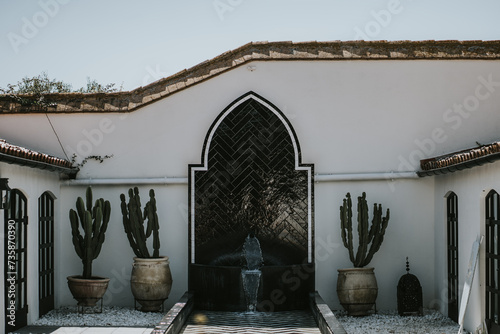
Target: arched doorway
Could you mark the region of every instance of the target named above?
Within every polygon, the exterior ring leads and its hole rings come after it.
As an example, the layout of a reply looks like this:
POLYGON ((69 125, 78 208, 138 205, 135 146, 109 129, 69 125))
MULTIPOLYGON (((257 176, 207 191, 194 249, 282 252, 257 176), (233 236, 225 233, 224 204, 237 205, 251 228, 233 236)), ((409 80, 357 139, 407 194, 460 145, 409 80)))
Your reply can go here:
MULTIPOLYGON (((313 164, 302 164, 300 148, 295 132, 283 113, 270 103, 253 92, 249 92, 233 102, 220 114, 209 129, 203 146, 202 163, 189 166, 190 214, 189 248, 190 260, 190 287, 195 289, 200 280, 193 277, 199 274, 197 265, 240 268, 242 247, 248 234, 259 239, 266 271, 274 266, 302 265, 307 273, 298 284, 303 290, 298 295, 314 288, 313 213, 313 164)), ((277 271, 271 275, 277 276, 284 273, 277 271)), ((290 278, 296 287, 296 280, 290 278)), ((210 290, 205 286, 202 291, 210 290)), ((290 292, 289 301, 293 298, 290 292)))

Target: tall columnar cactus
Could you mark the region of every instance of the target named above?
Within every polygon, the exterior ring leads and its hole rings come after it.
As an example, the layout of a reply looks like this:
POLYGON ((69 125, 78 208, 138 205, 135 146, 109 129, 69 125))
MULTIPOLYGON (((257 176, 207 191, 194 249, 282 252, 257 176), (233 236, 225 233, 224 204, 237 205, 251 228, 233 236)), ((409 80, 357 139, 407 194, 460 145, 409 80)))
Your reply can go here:
POLYGON ((76 202, 76 207, 77 211, 71 208, 69 214, 72 231, 72 241, 78 256, 82 259, 83 267, 83 272, 82 277, 88 279, 92 277, 92 261, 97 258, 101 250, 109 220, 111 211, 110 202, 106 201, 102 198, 98 199, 92 207, 92 191, 89 186, 86 191, 86 204, 80 196, 76 202), (83 237, 80 231, 83 230, 83 237))
POLYGON ((367 265, 381 246, 390 216, 390 212, 387 208, 386 216, 382 218, 382 209, 381 205, 374 204, 373 217, 370 228, 368 221, 368 207, 366 199, 366 194, 364 191, 361 197, 358 197, 358 231, 359 241, 356 256, 354 256, 353 244, 352 221, 352 205, 350 193, 347 193, 346 197, 343 201, 343 204, 340 208, 340 214, 343 245, 348 249, 350 259, 355 267, 363 267, 367 265))
POLYGON ((158 258, 160 245, 159 234, 159 223, 157 213, 156 203, 154 190, 152 188, 149 193, 150 199, 146 204, 144 210, 144 214, 141 210, 141 205, 138 187, 133 188, 135 189, 129 189, 129 204, 126 203, 126 199, 124 194, 120 195, 124 229, 127 235, 130 244, 136 256, 142 258, 158 258), (146 241, 151 235, 153 233, 153 253, 151 257, 146 244, 146 241), (144 224, 147 218, 146 232, 144 230, 144 224))

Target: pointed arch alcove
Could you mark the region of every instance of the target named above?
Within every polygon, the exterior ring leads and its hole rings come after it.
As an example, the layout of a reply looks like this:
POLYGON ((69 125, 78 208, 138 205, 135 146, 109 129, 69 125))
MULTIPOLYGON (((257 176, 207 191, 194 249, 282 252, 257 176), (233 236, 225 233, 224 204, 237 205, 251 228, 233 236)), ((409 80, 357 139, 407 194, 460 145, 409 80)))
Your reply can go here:
POLYGON ((297 137, 290 123, 282 112, 268 101, 253 92, 249 92, 231 103, 216 119, 208 131, 202 151, 201 164, 189 165, 190 215, 189 246, 189 280, 190 290, 195 291, 195 300, 200 308, 233 310, 244 308, 245 303, 241 285, 240 273, 245 261, 242 257, 243 245, 248 235, 254 236, 259 240, 263 259, 261 284, 259 290, 260 310, 267 311, 302 308, 307 306, 308 293, 314 291, 313 210, 313 164, 302 164, 300 147, 297 137), (277 289, 284 293, 282 303, 268 302, 272 300, 270 293, 277 289))

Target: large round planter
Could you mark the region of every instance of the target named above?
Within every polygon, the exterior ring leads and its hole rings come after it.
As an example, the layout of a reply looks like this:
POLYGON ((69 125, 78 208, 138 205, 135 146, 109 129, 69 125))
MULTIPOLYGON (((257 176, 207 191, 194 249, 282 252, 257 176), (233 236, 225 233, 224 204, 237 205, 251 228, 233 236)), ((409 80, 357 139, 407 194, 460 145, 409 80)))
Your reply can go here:
POLYGON ((158 258, 139 258, 135 257, 132 270, 131 279, 131 289, 134 297, 141 306, 141 311, 148 312, 159 312, 164 302, 168 297, 172 286, 172 277, 169 265, 169 258, 165 256, 158 258))
POLYGON ((374 272, 374 268, 354 268, 350 269, 338 269, 337 293, 341 304, 350 316, 363 316, 371 314, 375 308, 375 303, 378 293, 378 288, 376 278, 374 272))
POLYGON ((69 288, 73 296, 78 302, 78 306, 87 307, 91 307, 95 306, 98 301, 102 298, 106 291, 110 280, 111 279, 97 276, 93 276, 89 279, 85 279, 80 276, 68 276, 67 279, 69 288))

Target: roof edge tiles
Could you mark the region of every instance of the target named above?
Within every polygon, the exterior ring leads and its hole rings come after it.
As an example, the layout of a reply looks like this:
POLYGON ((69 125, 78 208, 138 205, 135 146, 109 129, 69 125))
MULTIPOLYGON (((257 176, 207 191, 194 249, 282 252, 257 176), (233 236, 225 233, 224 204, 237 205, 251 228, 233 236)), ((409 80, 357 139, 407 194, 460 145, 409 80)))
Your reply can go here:
POLYGON ((494 142, 494 143, 464 150, 433 158, 422 160, 420 161, 421 171, 416 173, 420 176, 428 176, 437 175, 455 172, 456 171, 474 167, 500 160, 500 142, 494 142))
POLYGON ((20 146, 10 144, 0 138, 0 162, 4 162, 21 166, 25 166, 56 172, 62 173, 71 178, 75 178, 79 170, 78 168, 73 167, 70 161, 28 149, 20 146))
MULTIPOLYGON (((0 114, 15 113, 69 113, 92 112, 130 112, 235 68, 252 61, 295 60, 367 60, 464 59, 476 59, 491 60, 500 59, 500 41, 434 41, 339 41, 321 42, 313 41, 296 43, 292 42, 251 42, 233 50, 228 51, 216 57, 157 81, 143 87, 139 87, 131 91, 108 93, 60 93, 48 94, 43 97, 49 106, 29 105, 22 105, 11 97, 4 95, 0 95, 0 114)), ((28 101, 31 95, 22 95, 28 101)))

